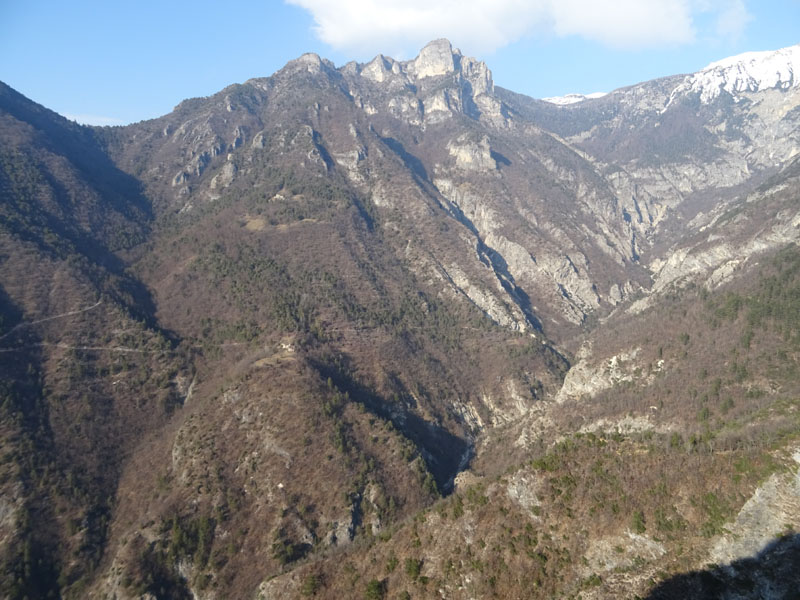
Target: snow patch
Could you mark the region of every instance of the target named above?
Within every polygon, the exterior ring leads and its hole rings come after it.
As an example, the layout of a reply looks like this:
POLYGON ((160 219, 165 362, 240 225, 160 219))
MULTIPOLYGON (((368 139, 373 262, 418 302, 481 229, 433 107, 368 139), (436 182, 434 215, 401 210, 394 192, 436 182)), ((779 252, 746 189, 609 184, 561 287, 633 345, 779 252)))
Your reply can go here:
POLYGON ((594 92, 596 93, 585 94, 572 93, 562 96, 542 98, 543 101, 553 104, 560 105, 567 105, 576 103, 591 99, 597 99, 608 94, 605 92, 594 92))
POLYGON ((738 99, 737 94, 744 92, 755 92, 776 88, 785 90, 794 87, 800 87, 800 44, 775 51, 749 52, 714 62, 695 74, 689 76, 671 93, 670 104, 677 95, 685 93, 699 93, 704 104, 710 103, 724 91, 738 99))

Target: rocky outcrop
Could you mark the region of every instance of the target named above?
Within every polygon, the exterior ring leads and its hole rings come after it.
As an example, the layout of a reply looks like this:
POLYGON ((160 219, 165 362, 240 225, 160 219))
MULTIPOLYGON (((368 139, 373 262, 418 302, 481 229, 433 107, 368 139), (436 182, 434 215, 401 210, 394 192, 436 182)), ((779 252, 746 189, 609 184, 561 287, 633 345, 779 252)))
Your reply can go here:
POLYGON ((455 160, 457 167, 467 170, 484 171, 490 171, 497 169, 497 164, 491 154, 488 136, 484 136, 478 141, 471 141, 468 135, 463 135, 458 138, 449 142, 447 148, 450 154, 455 160))
POLYGON ((519 331, 526 331, 529 326, 524 315, 516 305, 508 304, 501 299, 504 295, 503 288, 498 284, 496 293, 472 282, 463 270, 456 264, 451 264, 444 271, 446 278, 450 281, 472 302, 483 311, 494 321, 502 326, 519 331))
MULTIPOLYGON (((369 63, 362 67, 361 72, 361 76, 377 83, 383 83, 390 77, 396 64, 392 61, 389 60, 382 55, 378 55, 369 63)), ((397 67, 395 73, 399 73, 399 67, 397 67)))
MULTIPOLYGON (((614 355, 604 360, 599 360, 593 357, 590 344, 582 346, 576 357, 577 361, 568 371, 563 384, 555 398, 557 402, 561 403, 571 400, 579 400, 583 398, 590 398, 602 391, 624 382, 632 382, 641 379, 643 383, 648 381, 649 374, 643 377, 641 366, 636 361, 641 349, 635 348, 614 355)), ((655 367, 658 372, 663 368, 664 362, 662 359, 655 367)))
MULTIPOLYGON (((702 234, 695 244, 674 248, 665 260, 654 259, 650 266, 654 273, 653 293, 660 293, 675 286, 682 287, 690 283, 699 281, 709 289, 717 287, 728 280, 745 265, 757 261, 760 255, 777 250, 787 245, 800 241, 800 210, 793 201, 785 186, 776 186, 766 193, 760 192, 752 195, 735 207, 725 206, 715 209, 714 214, 708 216, 701 228, 702 234), (772 217, 765 221, 764 216, 772 217)), ((645 308, 653 301, 646 298, 635 303, 632 309, 637 311, 645 308)))
MULTIPOLYGON (((800 521, 800 467, 796 466, 789 472, 773 474, 757 489, 740 510, 734 521, 725 527, 726 532, 714 545, 710 553, 710 561, 719 564, 730 563, 755 556, 771 542, 787 532, 787 528, 800 521)), ((793 455, 794 461, 800 464, 800 450, 796 450, 793 455)))
POLYGON ((422 49, 416 59, 407 64, 407 68, 410 74, 418 79, 446 75, 454 72, 456 67, 453 50, 449 41, 445 39, 440 39, 431 42, 422 49))
POLYGON ((626 569, 637 563, 654 561, 666 554, 666 548, 660 543, 647 536, 638 534, 628 531, 623 535, 609 536, 592 540, 584 555, 585 561, 583 569, 584 576, 626 569))
POLYGON ((225 188, 231 184, 237 172, 237 166, 232 162, 226 162, 223 166, 218 174, 213 177, 210 183, 210 189, 225 188))

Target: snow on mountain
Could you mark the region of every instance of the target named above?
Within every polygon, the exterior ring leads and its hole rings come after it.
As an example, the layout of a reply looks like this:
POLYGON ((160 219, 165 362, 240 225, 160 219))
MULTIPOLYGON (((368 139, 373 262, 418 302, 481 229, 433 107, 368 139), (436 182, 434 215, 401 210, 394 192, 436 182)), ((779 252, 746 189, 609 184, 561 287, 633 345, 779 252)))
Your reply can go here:
POLYGON ((567 105, 572 104, 590 99, 594 99, 602 97, 606 95, 606 92, 596 92, 585 95, 576 93, 573 93, 562 96, 542 98, 542 100, 553 104, 562 105, 567 105))
POLYGON ((787 89, 800 86, 800 44, 775 51, 749 52, 714 62, 695 74, 688 76, 672 93, 672 98, 682 93, 700 93, 702 102, 707 104, 715 99, 724 91, 736 98, 740 92, 755 92, 772 88, 787 89))

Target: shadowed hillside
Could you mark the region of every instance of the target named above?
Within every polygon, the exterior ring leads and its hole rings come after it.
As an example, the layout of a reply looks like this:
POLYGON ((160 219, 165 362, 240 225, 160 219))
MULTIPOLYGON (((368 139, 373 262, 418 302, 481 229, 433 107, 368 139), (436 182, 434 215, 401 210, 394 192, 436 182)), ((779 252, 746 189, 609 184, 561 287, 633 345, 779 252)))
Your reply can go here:
POLYGON ((773 598, 783 600, 797 598, 800 587, 800 575, 797 571, 797 566, 800 562, 800 545, 797 535, 787 534, 772 542, 752 557, 743 558, 727 565, 718 566, 705 570, 675 576, 657 585, 646 598, 650 600, 658 600, 672 598, 701 599, 711 599, 735 597, 740 598, 773 598))

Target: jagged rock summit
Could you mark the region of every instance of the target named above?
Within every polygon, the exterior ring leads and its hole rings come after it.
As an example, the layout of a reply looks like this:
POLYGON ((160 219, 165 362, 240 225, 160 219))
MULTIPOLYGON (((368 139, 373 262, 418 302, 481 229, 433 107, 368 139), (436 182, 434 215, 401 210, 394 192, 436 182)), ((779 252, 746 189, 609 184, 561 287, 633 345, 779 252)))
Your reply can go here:
POLYGON ((442 38, 430 42, 421 49, 417 57, 408 61, 399 61, 381 54, 377 55, 373 60, 357 69, 362 76, 377 82, 384 82, 391 74, 403 76, 410 81, 443 76, 458 72, 467 79, 474 80, 478 83, 479 92, 491 92, 493 88, 491 73, 485 63, 472 58, 463 56, 460 50, 453 47, 449 40, 442 38))
POLYGON ((494 85, 491 72, 484 62, 465 56, 446 39, 437 39, 423 47, 416 58, 408 61, 398 61, 380 54, 366 65, 356 65, 352 63, 344 68, 344 72, 355 74, 391 89, 419 89, 424 92, 428 88, 435 92, 423 101, 424 108, 431 109, 435 112, 462 111, 475 118, 483 114, 501 122, 501 104, 494 96, 494 85), (437 80, 452 76, 454 85, 446 89, 435 89, 437 80))

